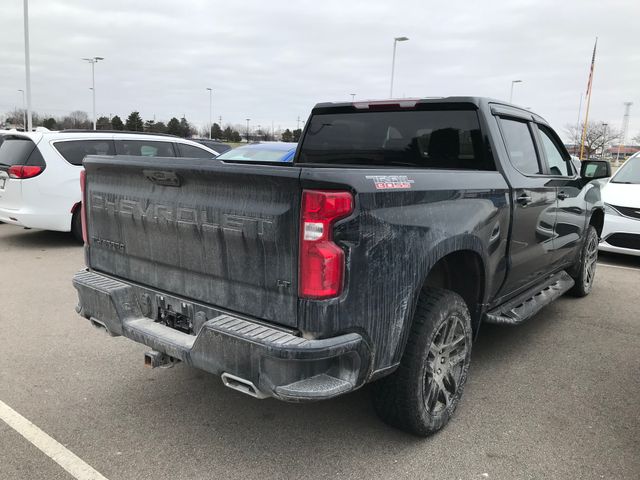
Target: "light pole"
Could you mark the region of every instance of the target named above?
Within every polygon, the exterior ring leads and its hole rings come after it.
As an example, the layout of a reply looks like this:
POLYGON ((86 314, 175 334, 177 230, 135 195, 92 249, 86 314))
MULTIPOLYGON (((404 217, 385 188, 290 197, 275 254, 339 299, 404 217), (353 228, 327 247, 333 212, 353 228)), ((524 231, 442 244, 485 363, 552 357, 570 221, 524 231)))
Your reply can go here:
POLYGON ((23 130, 27 132, 27 123, 26 116, 27 114, 25 106, 25 91, 22 89, 18 89, 19 92, 22 92, 22 100, 23 120, 23 130))
POLYGON ((27 122, 26 131, 32 131, 31 93, 30 61, 29 36, 28 6, 28 0, 24 0, 23 4, 24 10, 24 37, 25 59, 26 86, 27 108, 27 122))
POLYGON ((511 104, 513 97, 514 85, 517 83, 522 83, 522 80, 512 80, 511 85, 511 87, 509 101, 511 104))
POLYGON ((91 88, 92 92, 93 114, 93 130, 97 130, 96 126, 97 126, 95 99, 96 98, 95 89, 95 64, 99 61, 105 59, 102 57, 94 57, 90 58, 85 58, 81 59, 90 63, 92 68, 92 86, 91 88))
POLYGON ((607 123, 603 123, 603 139, 602 156, 602 160, 605 160, 605 155, 607 139, 607 129, 608 125, 607 123))
POLYGON ((407 41, 410 39, 408 37, 402 36, 400 37, 395 37, 394 39, 393 50, 392 63, 391 74, 390 91, 389 98, 393 98, 393 92, 394 74, 395 66, 396 48, 397 42, 402 42, 407 41))
POLYGON ((248 118, 246 119, 247 125, 247 143, 249 143, 249 125, 250 119, 248 118))
POLYGON ((351 99, 353 103, 354 102, 356 94, 354 93, 349 94, 351 95, 351 99))
POLYGON ((206 90, 209 91, 209 139, 213 138, 212 137, 212 88, 208 87, 207 86, 206 90))

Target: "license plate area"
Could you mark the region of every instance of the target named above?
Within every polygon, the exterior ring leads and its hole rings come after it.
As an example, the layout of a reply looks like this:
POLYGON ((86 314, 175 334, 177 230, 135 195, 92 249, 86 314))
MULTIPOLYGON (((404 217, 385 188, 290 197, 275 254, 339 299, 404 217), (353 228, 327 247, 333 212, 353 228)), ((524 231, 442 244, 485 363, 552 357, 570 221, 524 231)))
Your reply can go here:
POLYGON ((185 302, 170 303, 164 296, 158 295, 156 298, 157 307, 156 312, 155 321, 173 329, 189 334, 195 334, 193 322, 194 316, 194 308, 192 304, 185 302))

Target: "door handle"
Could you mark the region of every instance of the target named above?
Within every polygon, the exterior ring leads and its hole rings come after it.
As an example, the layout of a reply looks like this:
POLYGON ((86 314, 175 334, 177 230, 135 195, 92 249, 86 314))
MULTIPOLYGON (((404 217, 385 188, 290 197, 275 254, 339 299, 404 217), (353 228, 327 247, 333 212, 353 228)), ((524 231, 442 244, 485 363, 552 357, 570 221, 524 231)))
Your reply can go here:
POLYGON ((558 193, 558 199, 563 200, 567 198, 568 198, 568 194, 566 194, 566 193, 562 191, 558 193))
POLYGON ((529 195, 525 193, 523 193, 517 198, 517 202, 523 206, 528 204, 532 202, 532 197, 529 195))

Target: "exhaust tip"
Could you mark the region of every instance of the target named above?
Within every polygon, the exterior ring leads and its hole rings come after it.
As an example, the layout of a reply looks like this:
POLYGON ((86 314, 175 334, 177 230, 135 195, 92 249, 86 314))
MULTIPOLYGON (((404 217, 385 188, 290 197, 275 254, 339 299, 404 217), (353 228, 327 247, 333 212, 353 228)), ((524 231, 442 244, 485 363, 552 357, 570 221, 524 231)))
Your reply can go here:
POLYGON ((221 376, 224 385, 227 387, 250 396, 254 398, 261 399, 267 398, 269 396, 260 390, 250 381, 225 372, 221 376))
POLYGON ((89 319, 92 326, 99 330, 101 330, 108 334, 110 334, 109 330, 108 329, 104 323, 92 317, 89 319))

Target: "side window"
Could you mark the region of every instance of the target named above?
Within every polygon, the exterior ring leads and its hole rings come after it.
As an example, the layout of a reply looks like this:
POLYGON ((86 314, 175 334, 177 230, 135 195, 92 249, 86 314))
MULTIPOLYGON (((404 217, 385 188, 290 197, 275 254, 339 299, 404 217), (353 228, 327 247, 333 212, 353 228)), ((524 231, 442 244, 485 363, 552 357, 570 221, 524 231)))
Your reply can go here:
POLYGON ((538 160, 532 136, 527 122, 501 118, 500 120, 505 144, 511 162, 515 168, 524 174, 542 174, 538 160))
POLYGON ((81 166, 86 155, 115 155, 115 151, 113 141, 108 138, 103 140, 82 140, 60 141, 53 144, 54 148, 64 157, 66 161, 74 165, 81 166))
POLYGON ((177 143, 178 148, 180 157, 191 158, 215 158, 215 155, 205 149, 190 145, 185 144, 177 143))
POLYGON ((145 156, 150 157, 176 157, 172 142, 136 140, 116 140, 116 154, 119 155, 145 156))
POLYGON ((553 140, 545 127, 539 126, 540 137, 542 141, 542 145, 546 155, 550 174, 553 175, 558 175, 567 176, 571 175, 567 162, 553 140))

